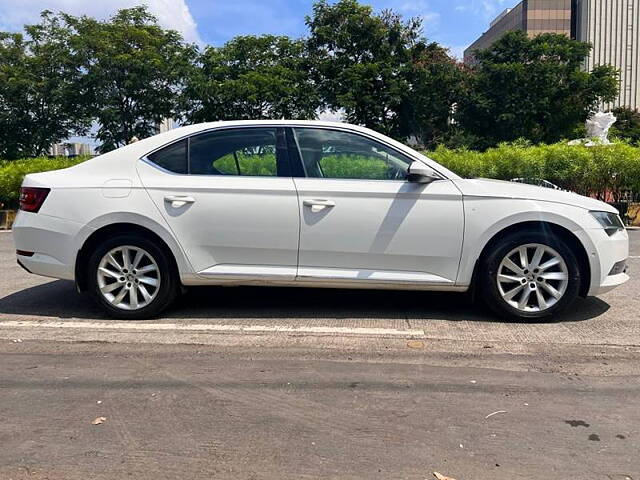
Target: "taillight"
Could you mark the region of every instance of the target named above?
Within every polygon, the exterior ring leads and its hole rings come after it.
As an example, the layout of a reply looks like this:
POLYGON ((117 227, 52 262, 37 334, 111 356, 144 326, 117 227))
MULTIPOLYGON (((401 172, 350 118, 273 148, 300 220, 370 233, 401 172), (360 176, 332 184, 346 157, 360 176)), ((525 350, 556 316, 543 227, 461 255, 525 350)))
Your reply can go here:
POLYGON ((20 191, 20 209, 24 211, 36 213, 38 212, 50 191, 50 188, 28 187, 22 187, 20 191))

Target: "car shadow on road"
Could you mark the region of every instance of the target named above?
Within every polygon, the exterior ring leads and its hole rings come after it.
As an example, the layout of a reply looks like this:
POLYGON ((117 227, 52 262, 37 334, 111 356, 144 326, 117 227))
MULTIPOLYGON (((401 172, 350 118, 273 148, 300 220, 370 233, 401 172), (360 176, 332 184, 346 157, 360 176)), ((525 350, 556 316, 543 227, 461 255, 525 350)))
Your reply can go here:
MULTIPOLYGON (((355 290, 259 287, 192 287, 162 317, 166 319, 270 319, 324 319, 399 319, 500 322, 504 322, 482 306, 472 302, 469 295, 457 293, 381 290, 355 290)), ((107 319, 105 315, 86 294, 78 294, 72 282, 57 280, 16 292, 0 299, 0 313, 7 321, 6 315, 30 317, 46 317, 92 319, 107 319)), ((556 318, 555 322, 574 322, 588 320, 604 314, 611 307, 599 298, 578 299, 569 311, 556 318)))

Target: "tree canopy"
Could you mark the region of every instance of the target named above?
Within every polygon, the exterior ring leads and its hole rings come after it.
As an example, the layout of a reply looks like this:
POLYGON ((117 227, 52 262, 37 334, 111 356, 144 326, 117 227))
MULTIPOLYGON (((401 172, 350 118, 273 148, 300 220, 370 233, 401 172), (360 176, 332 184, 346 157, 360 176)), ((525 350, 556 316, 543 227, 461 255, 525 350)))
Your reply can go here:
POLYGON ((445 49, 437 44, 427 42, 422 35, 422 22, 420 18, 405 19, 388 9, 375 15, 371 7, 359 4, 356 0, 341 0, 334 4, 322 0, 314 4, 312 16, 306 18, 310 33, 307 42, 312 67, 311 74, 321 93, 323 104, 331 110, 342 110, 347 121, 369 127, 395 137, 414 137, 427 144, 446 129, 452 101, 461 79, 460 71, 445 49))
POLYGON ((98 123, 96 138, 101 142, 101 150, 107 151, 126 144, 134 137, 143 138, 157 133, 157 124, 165 118, 176 118, 181 116, 181 93, 186 80, 192 72, 192 61, 196 53, 195 46, 184 43, 180 33, 162 28, 144 6, 121 10, 108 21, 99 21, 89 17, 61 16, 70 33, 74 57, 84 73, 80 86, 84 104, 98 123))
POLYGON ((591 47, 561 34, 543 34, 530 39, 523 31, 507 32, 488 49, 475 52, 476 65, 467 77, 466 88, 457 105, 457 118, 463 129, 477 137, 482 146, 494 145, 502 141, 511 141, 522 138, 535 142, 552 143, 570 135, 577 126, 584 121, 600 102, 612 101, 618 93, 618 73, 612 66, 597 66, 590 72, 582 71, 581 66, 591 47))
POLYGON ((611 130, 611 134, 625 140, 640 146, 640 111, 631 109, 626 107, 618 107, 612 110, 617 119, 611 130))
POLYGON ((282 36, 265 35, 236 37, 221 47, 207 47, 199 59, 199 67, 188 81, 186 96, 189 105, 186 117, 189 122, 197 122, 240 119, 315 119, 320 103, 317 91, 308 74, 305 42, 282 36))
MULTIPOLYGON (((430 148, 440 144, 485 148, 504 141, 553 142, 570 136, 595 108, 617 96, 618 74, 611 66, 600 66, 587 73, 581 67, 591 47, 562 35, 544 34, 530 39, 524 32, 509 32, 486 50, 475 52, 476 64, 468 68, 453 58, 445 47, 424 38, 421 18, 405 18, 390 10, 378 12, 356 0, 318 0, 306 20, 308 35, 301 39, 272 35, 234 37, 224 45, 201 48, 185 42, 179 33, 162 28, 145 6, 123 9, 107 20, 44 11, 38 24, 25 26, 23 33, 0 33, 0 156, 6 159, 43 154, 51 144, 90 131, 100 143, 101 152, 120 147, 135 137, 142 138, 155 134, 162 119, 172 118, 184 123, 238 119, 314 119, 325 109, 341 113, 347 122, 363 125, 403 141, 409 140, 430 148)), ((630 113, 621 119, 619 135, 634 138, 636 117, 630 113)))
POLYGON ((0 33, 0 157, 9 159, 30 156, 37 156, 46 152, 51 144, 58 142, 75 133, 84 133, 89 125, 90 116, 82 109, 77 108, 77 86, 82 73, 72 58, 67 32, 59 20, 48 12, 43 12, 41 24, 25 26, 25 35, 18 33, 0 33))

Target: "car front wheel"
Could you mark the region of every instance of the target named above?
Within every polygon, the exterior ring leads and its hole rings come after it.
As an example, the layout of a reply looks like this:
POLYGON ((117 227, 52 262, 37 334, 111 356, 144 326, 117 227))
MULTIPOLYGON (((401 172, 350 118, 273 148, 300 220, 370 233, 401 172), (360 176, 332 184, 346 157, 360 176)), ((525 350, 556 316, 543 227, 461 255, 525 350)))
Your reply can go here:
POLYGON ((576 257, 562 238, 545 232, 525 231, 512 234, 500 240, 481 262, 480 280, 483 299, 492 310, 504 317, 520 319, 539 319, 559 313, 573 302, 578 294, 580 286, 580 270, 576 257))
POLYGON ((177 278, 172 271, 170 262, 165 252, 149 239, 131 235, 120 235, 105 241, 95 250, 89 261, 89 291, 98 304, 112 317, 126 319, 143 319, 155 316, 163 310, 175 299, 179 287, 177 278))

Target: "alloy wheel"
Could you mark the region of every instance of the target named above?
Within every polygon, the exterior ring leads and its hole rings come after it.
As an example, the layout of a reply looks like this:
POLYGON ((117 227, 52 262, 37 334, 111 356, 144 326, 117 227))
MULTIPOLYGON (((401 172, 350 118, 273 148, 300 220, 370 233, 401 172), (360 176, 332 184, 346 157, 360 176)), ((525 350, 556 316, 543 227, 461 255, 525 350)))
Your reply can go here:
POLYGON ((97 272, 97 280, 100 293, 110 304, 123 310, 138 310, 150 304, 158 294, 161 280, 160 270, 154 258, 145 250, 139 247, 127 245, 114 248, 105 254, 100 261, 97 272))
POLYGON ((522 312, 538 312, 546 310, 554 306, 563 296, 567 289, 569 281, 569 274, 566 262, 557 251, 546 245, 534 243, 519 246, 510 251, 500 263, 497 273, 497 284, 499 292, 505 302, 522 312))

